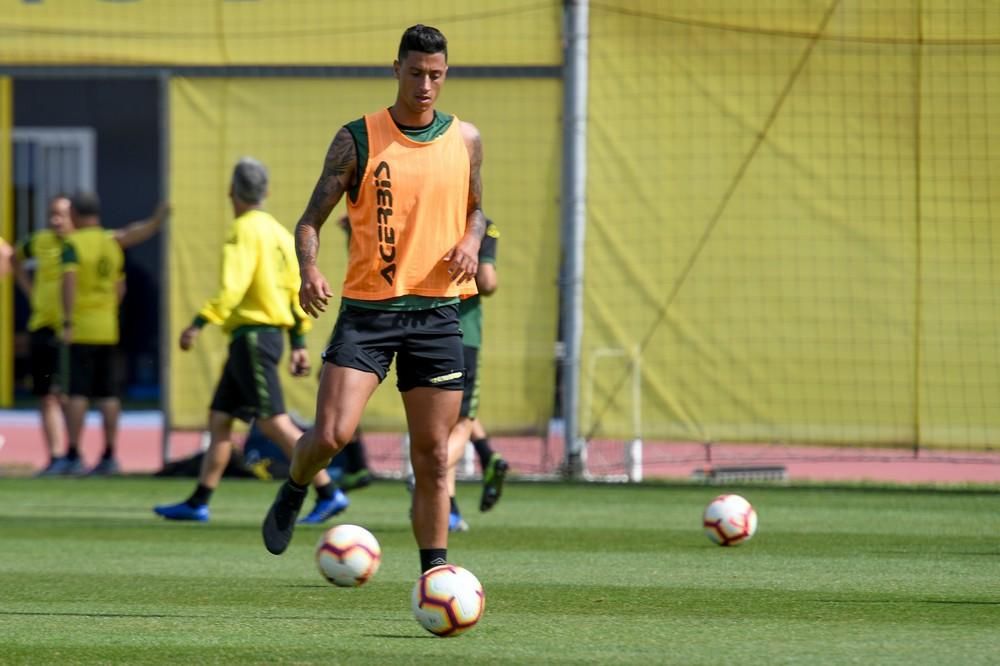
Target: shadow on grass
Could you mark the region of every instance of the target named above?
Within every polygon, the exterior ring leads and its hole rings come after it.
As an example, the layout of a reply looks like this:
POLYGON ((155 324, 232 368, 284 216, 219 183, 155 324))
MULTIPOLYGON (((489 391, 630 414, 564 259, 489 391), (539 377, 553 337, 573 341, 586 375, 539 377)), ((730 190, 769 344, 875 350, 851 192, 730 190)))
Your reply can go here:
MULTIPOLYGON (((84 612, 53 612, 31 611, 0 611, 0 616, 51 617, 109 618, 179 619, 183 620, 198 619, 207 619, 218 620, 219 616, 210 614, 202 615, 194 615, 189 613, 179 614, 145 613, 84 612)), ((295 615, 246 615, 241 618, 247 620, 294 621, 315 621, 317 617, 310 615, 299 616, 295 615)), ((393 617, 382 617, 379 621, 404 623, 412 623, 412 620, 393 617)), ((326 616, 325 620, 348 621, 356 619, 353 615, 347 615, 339 617, 326 616)), ((390 638, 411 638, 414 636, 392 635, 385 635, 390 638)))
MULTIPOLYGON (((993 558, 1000 555, 1000 551, 994 550, 968 551, 934 551, 934 555, 960 556, 963 557, 989 557, 993 558)), ((898 555, 911 556, 918 551, 912 550, 873 550, 872 553, 883 555, 898 555)))
POLYGON ((392 634, 363 634, 364 636, 372 638, 393 639, 403 639, 407 640, 420 639, 438 639, 439 637, 432 635, 418 635, 410 634, 406 635, 392 634))
POLYGON ((944 604, 952 606, 1000 606, 1000 601, 987 601, 967 599, 816 599, 820 604, 864 604, 877 605, 882 604, 896 606, 903 604, 911 605, 916 604, 944 604))

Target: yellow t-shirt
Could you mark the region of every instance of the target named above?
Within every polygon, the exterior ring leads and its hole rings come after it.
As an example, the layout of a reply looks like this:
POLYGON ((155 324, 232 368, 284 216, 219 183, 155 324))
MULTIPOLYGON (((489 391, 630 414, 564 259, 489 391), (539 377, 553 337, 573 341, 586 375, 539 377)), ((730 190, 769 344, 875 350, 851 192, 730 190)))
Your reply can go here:
POLYGON ((118 285, 124 278, 124 254, 113 233, 98 226, 82 228, 71 233, 66 239, 63 254, 63 272, 76 272, 76 289, 73 311, 70 316, 73 327, 73 342, 81 344, 117 344, 119 337, 119 306, 118 285))
POLYGON ((228 333, 242 326, 255 325, 273 326, 289 329, 294 339, 311 329, 311 322, 299 304, 298 295, 300 279, 292 234, 267 212, 253 208, 232 221, 223 250, 220 291, 201 308, 198 318, 221 326, 228 333))
POLYGON ((63 321, 61 293, 63 241, 58 234, 48 228, 34 233, 18 247, 18 261, 33 259, 35 263, 32 292, 30 296, 31 314, 28 323, 28 331, 34 331, 47 327, 58 331, 63 321))

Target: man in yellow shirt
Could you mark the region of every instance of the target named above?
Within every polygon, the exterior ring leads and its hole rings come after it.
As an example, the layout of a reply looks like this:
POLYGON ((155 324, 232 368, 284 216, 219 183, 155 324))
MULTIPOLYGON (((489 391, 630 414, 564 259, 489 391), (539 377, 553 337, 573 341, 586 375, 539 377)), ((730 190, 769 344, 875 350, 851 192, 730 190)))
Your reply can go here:
POLYGON ((279 555, 288 547, 309 479, 349 442, 369 399, 396 360, 397 385, 406 412, 415 485, 411 523, 423 571, 447 562, 449 507, 447 480, 447 443, 449 431, 458 419, 463 387, 464 363, 457 304, 462 294, 475 294, 479 247, 487 224, 482 211, 482 141, 477 127, 434 108, 447 74, 447 39, 431 26, 415 25, 403 32, 393 67, 398 83, 395 103, 339 128, 327 152, 323 169, 296 229, 296 250, 302 282, 299 297, 305 312, 316 317, 326 309, 334 293, 317 266, 320 229, 345 192, 352 231, 347 273, 341 289, 341 307, 329 345, 324 352, 315 424, 297 443, 288 481, 279 491, 261 526, 266 550, 279 555))
MULTIPOLYGON (((298 303, 299 278, 294 259, 294 244, 291 233, 261 207, 268 193, 268 173, 263 164, 252 158, 242 158, 234 168, 229 194, 235 218, 223 249, 221 288, 218 295, 206 302, 192 323, 181 333, 179 348, 189 351, 206 323, 221 325, 231 338, 228 357, 211 403, 209 418, 210 444, 203 458, 198 483, 192 495, 182 503, 154 506, 154 513, 171 520, 208 521, 210 499, 220 482, 231 455, 233 421, 255 419, 257 427, 291 458, 293 447, 302 433, 286 413, 277 369, 283 352, 282 331, 288 331, 292 348, 290 360, 292 375, 301 377, 309 374, 309 360, 304 338, 312 324, 298 303)), ((313 479, 318 497, 310 522, 321 522, 347 508, 349 501, 342 491, 334 486, 325 470, 318 470, 313 479)))
POLYGON ((56 195, 49 202, 48 227, 32 234, 19 245, 15 261, 15 274, 18 285, 30 301, 31 312, 27 327, 30 334, 30 358, 32 377, 32 392, 39 400, 39 411, 42 430, 50 460, 49 464, 40 472, 41 476, 84 473, 83 464, 79 457, 71 458, 57 454, 64 428, 65 377, 61 376, 62 343, 60 330, 63 320, 61 291, 62 279, 62 259, 64 239, 73 229, 70 213, 70 199, 64 195, 56 195))
POLYGON ((62 338, 68 346, 69 367, 68 400, 66 408, 67 456, 72 460, 79 458, 79 444, 87 408, 92 400, 96 402, 103 418, 105 446, 101 460, 92 468, 90 474, 105 475, 118 473, 118 466, 114 456, 121 408, 120 393, 121 372, 118 365, 117 346, 119 339, 119 306, 125 292, 124 249, 150 238, 159 230, 169 211, 162 203, 150 219, 136 222, 117 230, 104 229, 100 220, 100 201, 95 193, 84 192, 73 196, 70 202, 70 213, 74 229, 65 239, 62 256, 62 301, 64 317, 62 338))

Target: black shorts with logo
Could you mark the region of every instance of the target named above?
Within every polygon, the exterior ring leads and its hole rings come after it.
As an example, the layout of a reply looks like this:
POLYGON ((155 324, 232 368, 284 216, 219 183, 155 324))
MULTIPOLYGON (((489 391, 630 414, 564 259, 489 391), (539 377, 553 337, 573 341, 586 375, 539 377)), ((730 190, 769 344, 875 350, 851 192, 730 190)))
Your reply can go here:
POLYGON ((478 413, 479 397, 479 386, 478 363, 479 347, 464 346, 465 377, 461 407, 460 416, 471 419, 475 419, 478 413))
POLYGON ((211 403, 211 410, 224 413, 248 422, 254 418, 266 419, 285 412, 282 390, 278 375, 278 370, 284 346, 282 329, 275 327, 254 327, 235 331, 229 346, 229 353, 220 379, 211 403))
POLYGON ((121 374, 116 346, 108 344, 81 344, 71 343, 68 348, 69 358, 69 371, 68 392, 69 396, 81 396, 92 399, 120 398, 121 386, 121 374))
POLYGON ((418 387, 430 387, 461 391, 464 385, 462 333, 459 325, 458 304, 424 310, 408 311, 385 311, 345 305, 341 308, 329 345, 323 354, 323 361, 343 367, 348 367, 377 374, 380 382, 385 379, 394 357, 397 357, 397 389, 402 392, 418 387))
POLYGON ((61 392, 65 386, 65 372, 63 368, 64 356, 64 348, 61 340, 54 329, 47 327, 42 327, 30 333, 30 360, 32 379, 32 391, 34 396, 43 396, 48 394, 61 392))

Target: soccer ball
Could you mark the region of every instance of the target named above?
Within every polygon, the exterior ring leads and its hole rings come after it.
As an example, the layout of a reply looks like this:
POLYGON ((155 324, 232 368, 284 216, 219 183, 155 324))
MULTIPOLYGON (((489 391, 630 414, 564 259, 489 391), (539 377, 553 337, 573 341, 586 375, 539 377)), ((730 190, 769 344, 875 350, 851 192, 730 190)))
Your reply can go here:
POLYGON ((705 533, 714 543, 723 546, 735 546, 751 539, 756 531, 758 522, 757 513, 751 504, 743 496, 732 494, 725 494, 717 497, 708 504, 703 514, 703 525, 705 533))
POLYGON ((411 599, 413 613, 418 622, 428 631, 442 637, 456 636, 472 628, 480 619, 485 609, 485 593, 479 580, 469 571, 456 565, 446 564, 430 569, 421 575, 413 589, 411 599))
POLYGON ((317 545, 315 555, 318 569, 327 581, 339 587, 351 587, 360 586, 375 574, 379 567, 381 559, 381 548, 375 537, 366 529, 356 525, 343 524, 332 527, 323 533, 317 545))

